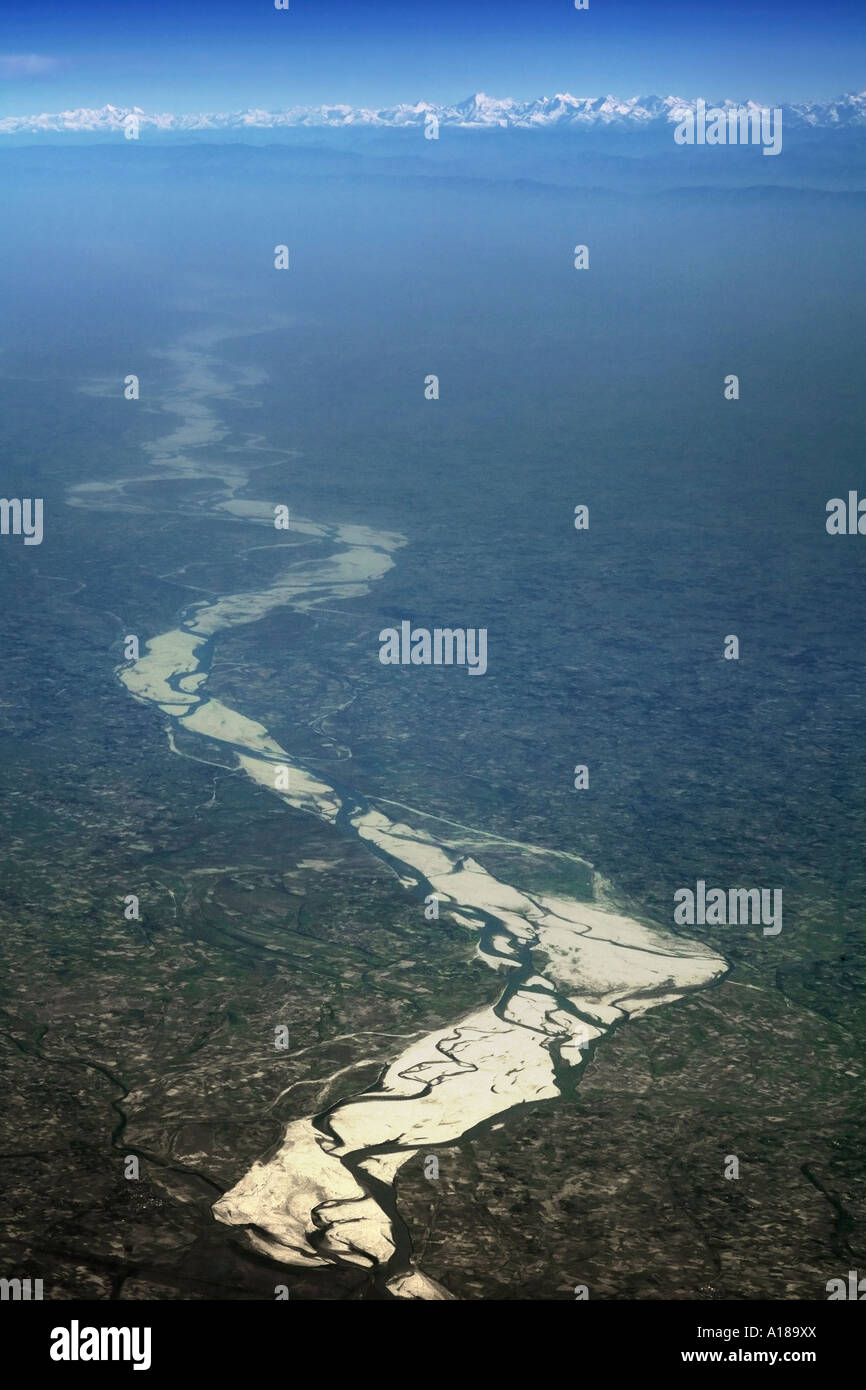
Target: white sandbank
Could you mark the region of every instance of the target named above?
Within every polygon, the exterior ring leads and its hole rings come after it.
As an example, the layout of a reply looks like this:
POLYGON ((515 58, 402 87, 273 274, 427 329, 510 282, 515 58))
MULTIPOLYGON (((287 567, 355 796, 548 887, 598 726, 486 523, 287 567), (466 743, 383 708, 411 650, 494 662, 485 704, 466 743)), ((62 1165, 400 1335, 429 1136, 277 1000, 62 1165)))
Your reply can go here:
MULTIPOLYGON (((420 1151, 457 1142, 467 1131, 519 1105, 558 1096, 561 1068, 582 1064, 588 1048, 614 1024, 719 979, 725 962, 703 945, 638 922, 606 905, 523 891, 491 875, 478 860, 435 836, 372 808, 353 813, 351 827, 364 843, 388 858, 403 885, 434 893, 453 920, 473 934, 491 922, 476 952, 503 980, 499 1003, 438 1027, 409 1045, 387 1067, 378 1086, 340 1102, 328 1113, 329 1136, 319 1131, 310 1117, 291 1121, 273 1158, 255 1164, 212 1208, 218 1221, 244 1228, 251 1245, 273 1259, 299 1267, 319 1267, 335 1262, 370 1268, 386 1266, 398 1245, 395 1223, 364 1186, 365 1173, 391 1185, 400 1167, 420 1151)), ((336 550, 317 559, 288 558, 280 579, 261 589, 231 594, 192 607, 182 627, 151 639, 138 662, 118 669, 119 678, 135 699, 154 703, 188 733, 231 746, 237 767, 289 806, 334 824, 343 799, 326 781, 295 764, 262 724, 203 694, 208 673, 199 666, 206 640, 223 630, 257 621, 282 606, 306 613, 320 605, 362 595, 391 569, 404 536, 355 525, 325 525, 292 516, 289 529, 336 550)), ((156 467, 142 478, 79 485, 69 491, 70 505, 139 508, 124 495, 130 486, 166 478, 213 479, 221 488, 196 510, 223 523, 273 525, 274 504, 235 497, 249 480, 243 468, 197 462, 183 452, 219 444, 227 433, 210 403, 231 392, 193 338, 168 355, 182 374, 181 387, 164 408, 181 418, 169 433, 146 448, 156 467)), ((397 1298, 442 1300, 451 1296, 411 1264, 391 1272, 387 1287, 397 1298)), ((225 336, 210 331, 199 340, 202 347, 225 336)), ((484 832, 474 832, 464 842, 484 845, 484 832)), ((246 449, 268 452, 250 439, 246 449)))

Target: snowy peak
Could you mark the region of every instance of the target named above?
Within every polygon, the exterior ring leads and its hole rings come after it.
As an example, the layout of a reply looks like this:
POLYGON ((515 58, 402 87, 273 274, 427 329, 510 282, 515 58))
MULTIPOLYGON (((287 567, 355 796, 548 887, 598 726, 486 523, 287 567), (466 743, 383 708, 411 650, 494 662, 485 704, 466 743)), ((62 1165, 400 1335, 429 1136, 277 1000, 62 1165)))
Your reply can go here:
MULTIPOLYGON (((107 106, 0 118, 0 134, 77 132, 92 133, 123 132, 133 117, 139 128, 170 132, 237 130, 273 130, 292 127, 422 127, 434 116, 440 125, 470 128, 585 128, 610 126, 625 130, 678 122, 686 111, 694 109, 698 100, 656 95, 579 97, 566 92, 522 102, 478 92, 455 105, 434 104, 423 100, 377 109, 335 104, 308 107, 296 106, 274 111, 252 108, 237 112, 182 114, 144 112, 140 107, 107 106)), ((844 94, 830 101, 781 104, 786 127, 866 129, 866 91, 844 94)), ((706 101, 706 106, 761 108, 760 102, 726 100, 720 102, 706 101)))

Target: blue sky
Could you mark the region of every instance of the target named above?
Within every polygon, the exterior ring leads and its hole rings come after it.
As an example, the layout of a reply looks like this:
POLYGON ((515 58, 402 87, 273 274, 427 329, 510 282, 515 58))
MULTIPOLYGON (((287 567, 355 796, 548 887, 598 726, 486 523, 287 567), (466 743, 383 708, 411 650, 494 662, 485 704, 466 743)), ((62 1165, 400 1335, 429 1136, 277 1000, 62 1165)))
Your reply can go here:
POLYGON ((578 95, 650 93, 757 99, 766 102, 827 97, 866 89, 866 0, 614 0, 591 0, 588 11, 575 11, 572 0, 305 0, 292 0, 289 12, 275 11, 272 0, 101 0, 4 0, 0 23, 0 113, 19 114, 107 104, 184 112, 339 102, 377 106, 420 99, 455 101, 477 90, 522 99, 566 90, 578 95))

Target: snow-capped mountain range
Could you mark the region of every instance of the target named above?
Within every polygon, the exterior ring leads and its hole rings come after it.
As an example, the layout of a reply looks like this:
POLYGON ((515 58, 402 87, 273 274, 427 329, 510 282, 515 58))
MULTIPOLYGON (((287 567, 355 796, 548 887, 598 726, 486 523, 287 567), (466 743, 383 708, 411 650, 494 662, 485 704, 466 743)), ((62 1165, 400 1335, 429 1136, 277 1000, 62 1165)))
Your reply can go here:
MULTIPOLYGON (((693 110, 698 99, 646 96, 621 99, 613 96, 581 98, 565 93, 526 102, 492 97, 480 92, 455 105, 436 105, 422 101, 377 109, 359 108, 346 105, 296 106, 276 111, 249 109, 236 112, 188 114, 155 113, 109 105, 96 109, 81 108, 57 113, 0 117, 0 134, 70 132, 99 133, 123 130, 133 115, 140 128, 168 132, 275 130, 290 127, 422 127, 433 116, 442 127, 584 128, 609 126, 626 129, 678 122, 686 111, 693 110)), ((782 104, 784 125, 818 129, 849 128, 866 130, 866 91, 846 94, 832 100, 782 104)), ((707 101, 707 107, 764 109, 759 102, 707 101)))

